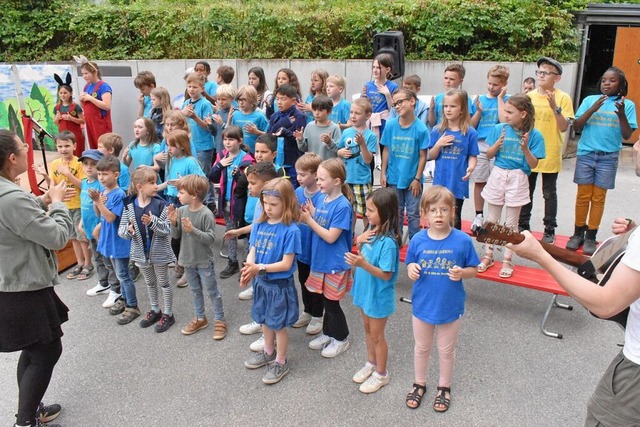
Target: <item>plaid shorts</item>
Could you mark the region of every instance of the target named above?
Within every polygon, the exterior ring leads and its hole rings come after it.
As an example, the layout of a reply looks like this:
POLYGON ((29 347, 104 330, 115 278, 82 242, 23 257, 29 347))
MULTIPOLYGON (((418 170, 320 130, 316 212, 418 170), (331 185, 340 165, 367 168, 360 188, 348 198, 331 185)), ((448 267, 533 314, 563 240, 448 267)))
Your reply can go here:
POLYGON ((371 192, 372 188, 371 184, 348 184, 354 196, 355 200, 355 209, 358 214, 364 215, 365 211, 366 199, 371 192))

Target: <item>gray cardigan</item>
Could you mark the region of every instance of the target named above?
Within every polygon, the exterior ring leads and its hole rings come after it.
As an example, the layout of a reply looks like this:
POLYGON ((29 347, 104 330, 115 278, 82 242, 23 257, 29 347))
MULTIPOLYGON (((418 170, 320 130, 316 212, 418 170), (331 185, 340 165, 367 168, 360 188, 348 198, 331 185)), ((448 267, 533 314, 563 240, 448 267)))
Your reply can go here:
POLYGON ((58 266, 57 257, 54 251, 61 249, 65 246, 72 230, 72 222, 67 206, 63 202, 52 203, 48 209, 39 199, 23 190, 18 185, 0 176, 0 255, 0 292, 12 292, 35 291, 58 284, 58 266))

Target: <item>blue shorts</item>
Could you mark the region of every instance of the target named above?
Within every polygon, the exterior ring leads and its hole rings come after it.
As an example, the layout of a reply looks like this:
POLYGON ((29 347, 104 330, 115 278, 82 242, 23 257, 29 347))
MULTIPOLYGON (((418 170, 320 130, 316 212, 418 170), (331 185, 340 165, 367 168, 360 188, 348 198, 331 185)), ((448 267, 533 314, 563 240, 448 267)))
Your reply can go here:
POLYGON ((614 188, 619 158, 619 152, 613 152, 609 153, 601 152, 593 152, 586 154, 577 156, 576 165, 574 175, 574 183, 581 185, 586 185, 593 184, 600 188, 609 190, 614 188))
POLYGON ((283 279, 267 279, 261 276, 256 276, 254 287, 253 303, 251 312, 253 320, 260 324, 264 324, 270 329, 276 331, 292 326, 298 319, 299 315, 298 306, 298 296, 294 281, 293 276, 283 279))

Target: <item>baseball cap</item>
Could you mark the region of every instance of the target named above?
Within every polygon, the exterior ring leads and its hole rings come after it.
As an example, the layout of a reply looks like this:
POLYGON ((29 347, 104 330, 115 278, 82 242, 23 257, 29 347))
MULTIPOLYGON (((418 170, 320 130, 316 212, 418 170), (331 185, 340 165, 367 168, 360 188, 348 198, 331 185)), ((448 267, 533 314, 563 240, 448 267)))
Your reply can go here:
POLYGON ((86 158, 91 159, 97 161, 99 161, 103 158, 104 154, 100 151, 96 149, 90 149, 84 151, 79 159, 81 161, 86 158))
POLYGON ((543 64, 548 64, 552 66, 557 69, 559 75, 562 75, 563 69, 559 62, 552 58, 548 57, 542 57, 537 60, 537 66, 539 67, 543 64))

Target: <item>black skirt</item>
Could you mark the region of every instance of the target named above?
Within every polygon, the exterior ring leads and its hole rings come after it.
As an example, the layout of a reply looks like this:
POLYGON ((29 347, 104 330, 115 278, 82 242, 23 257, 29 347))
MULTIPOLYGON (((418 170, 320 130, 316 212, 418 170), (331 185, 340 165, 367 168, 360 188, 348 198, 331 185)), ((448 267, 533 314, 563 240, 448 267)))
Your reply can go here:
POLYGON ((60 299, 52 286, 35 291, 15 292, 0 292, 0 352, 13 352, 18 351, 37 343, 47 344, 53 340, 64 336, 60 325, 68 320, 68 308, 60 299))

